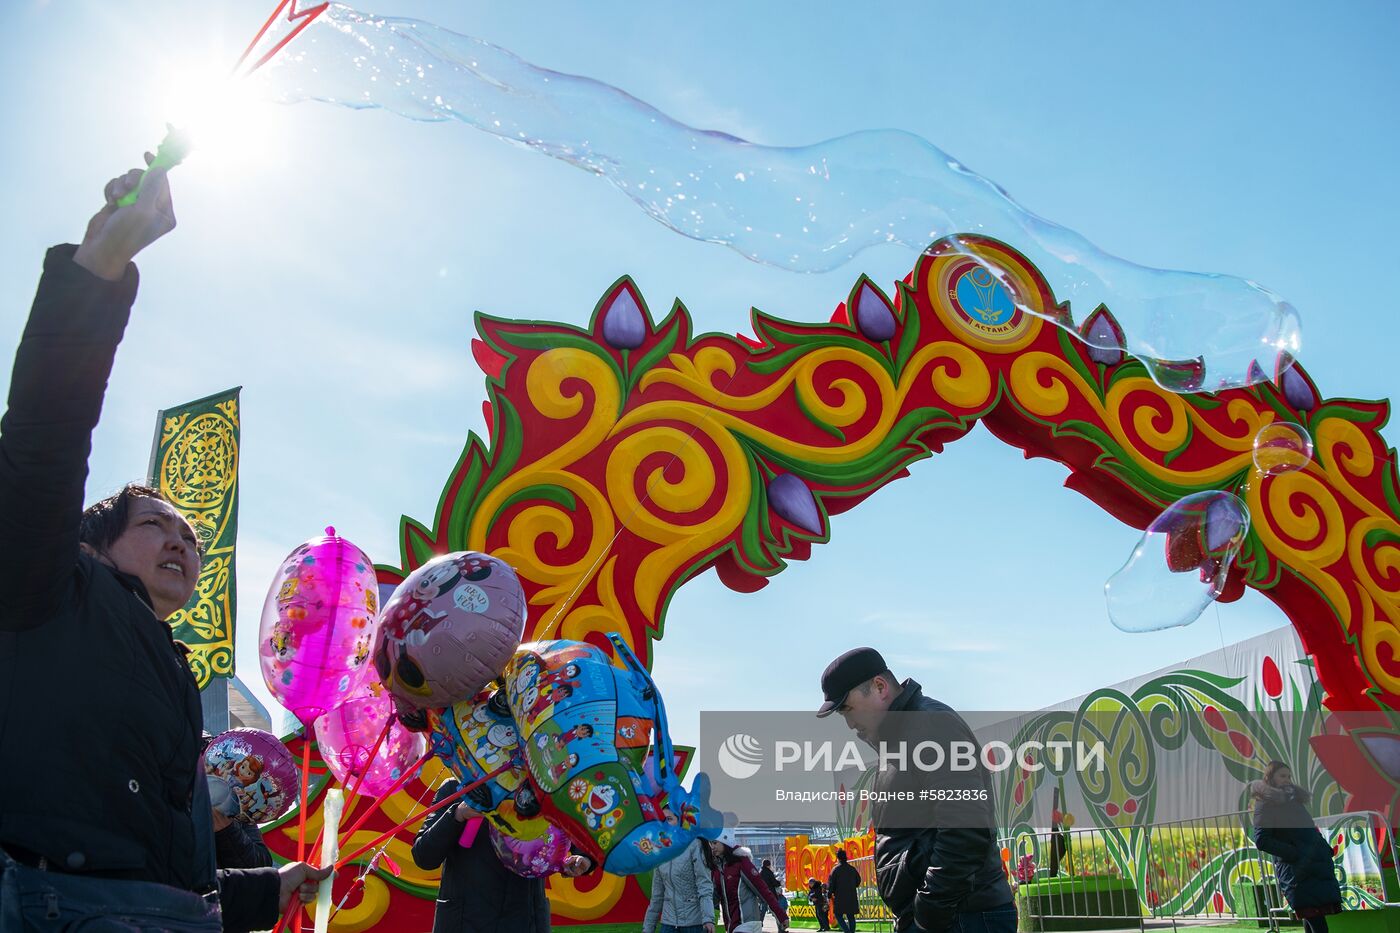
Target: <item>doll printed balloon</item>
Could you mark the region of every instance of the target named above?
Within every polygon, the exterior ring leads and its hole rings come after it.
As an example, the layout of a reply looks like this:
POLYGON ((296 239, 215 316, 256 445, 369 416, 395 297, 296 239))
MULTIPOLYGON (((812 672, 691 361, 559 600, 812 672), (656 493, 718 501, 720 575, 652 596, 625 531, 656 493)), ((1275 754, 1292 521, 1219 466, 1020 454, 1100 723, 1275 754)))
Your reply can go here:
POLYGON ((278 739, 266 731, 255 729, 233 729, 214 737, 205 749, 204 760, 206 774, 211 778, 211 797, 227 798, 214 782, 222 781, 238 805, 236 815, 245 821, 263 823, 276 819, 288 811, 296 801, 299 791, 299 770, 289 751, 278 739))
POLYGON ((528 878, 544 877, 561 870, 571 851, 571 844, 567 834, 551 824, 547 824, 548 830, 540 836, 532 839, 519 839, 498 830, 495 824, 489 824, 491 842, 499 860, 516 875, 528 878))
POLYGON ((375 632, 374 620, 378 602, 374 568, 363 551, 328 528, 325 537, 312 539, 297 547, 280 565, 264 605, 259 634, 260 663, 265 682, 276 699, 306 725, 344 701, 373 672, 369 660, 375 632))
POLYGON ((642 873, 680 853, 696 835, 711 839, 722 829, 722 817, 708 806, 708 784, 697 778, 695 792, 684 791, 674 770, 674 753, 666 727, 664 708, 654 682, 619 635, 608 636, 625 666, 618 669, 604 652, 588 644, 566 640, 523 644, 504 674, 511 708, 519 726, 531 778, 539 791, 544 814, 568 833, 576 844, 612 874, 642 873))
POLYGON ((425 735, 407 730, 394 716, 393 700, 378 682, 372 680, 362 685, 350 698, 314 721, 319 751, 332 773, 343 786, 356 786, 358 793, 377 799, 390 790, 406 771, 426 753, 429 744, 425 735), (379 741, 386 723, 390 723, 388 735, 379 741))
POLYGON ((374 662, 382 683, 403 702, 421 709, 442 708, 473 697, 500 674, 522 637, 527 611, 523 589, 512 567, 497 559, 477 552, 460 552, 437 557, 412 572, 397 588, 385 606, 374 649, 374 662))

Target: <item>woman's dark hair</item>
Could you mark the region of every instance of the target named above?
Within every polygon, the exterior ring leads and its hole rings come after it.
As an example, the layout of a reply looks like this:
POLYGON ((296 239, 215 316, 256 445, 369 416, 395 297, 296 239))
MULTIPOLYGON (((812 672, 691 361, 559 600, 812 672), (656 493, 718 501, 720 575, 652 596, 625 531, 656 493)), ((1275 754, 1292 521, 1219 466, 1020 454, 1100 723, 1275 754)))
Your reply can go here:
POLYGON ((1266 784, 1272 785, 1275 775, 1281 770, 1291 770, 1287 764, 1280 760, 1275 759, 1269 762, 1265 769, 1263 778, 1266 784))
POLYGON ((708 840, 702 840, 701 850, 703 859, 707 870, 714 871, 718 867, 716 863, 708 840))
POLYGON ((844 848, 838 848, 836 851, 836 858, 842 863, 846 863, 848 860, 848 855, 844 848))
POLYGON ((79 540, 104 555, 127 528, 131 503, 133 499, 146 498, 169 502, 167 498, 157 489, 134 482, 129 483, 118 492, 90 506, 82 512, 79 540))
MULTIPOLYGON (((127 529, 130 522, 130 510, 132 502, 139 499, 148 499, 164 502, 179 511, 167 496, 159 490, 142 484, 133 482, 129 483, 118 492, 90 506, 82 513, 79 532, 80 543, 87 544, 100 554, 105 555, 110 548, 127 529)), ((209 526, 188 522, 195 534, 195 550, 202 563, 206 555, 207 544, 206 535, 213 536, 209 526)))

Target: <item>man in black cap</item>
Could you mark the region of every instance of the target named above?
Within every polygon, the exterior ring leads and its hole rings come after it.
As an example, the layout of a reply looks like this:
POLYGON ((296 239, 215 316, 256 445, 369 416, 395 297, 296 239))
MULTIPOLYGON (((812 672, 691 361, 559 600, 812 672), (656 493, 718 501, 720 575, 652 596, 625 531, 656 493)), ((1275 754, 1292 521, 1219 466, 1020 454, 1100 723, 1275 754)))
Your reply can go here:
POLYGON ((860 739, 882 753, 873 784, 876 843, 875 863, 879 893, 896 918, 895 930, 908 933, 1014 933, 1017 923, 1014 902, 1000 859, 990 776, 975 753, 972 767, 957 767, 954 760, 959 742, 979 748, 968 724, 945 703, 923 696, 921 686, 911 678, 900 683, 877 650, 865 646, 843 653, 828 666, 820 678, 825 701, 817 712, 818 717, 839 713, 860 739))

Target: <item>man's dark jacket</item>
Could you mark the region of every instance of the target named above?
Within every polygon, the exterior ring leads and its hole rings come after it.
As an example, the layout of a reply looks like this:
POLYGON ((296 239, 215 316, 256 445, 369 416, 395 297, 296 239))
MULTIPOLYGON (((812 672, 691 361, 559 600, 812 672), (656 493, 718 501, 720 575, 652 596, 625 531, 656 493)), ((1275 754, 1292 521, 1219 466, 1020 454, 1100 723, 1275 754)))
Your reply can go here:
MULTIPOLYGON (((486 826, 481 827, 469 848, 459 845, 464 825, 454 817, 455 803, 431 814, 417 833, 411 850, 415 865, 424 870, 442 869, 433 929, 434 933, 550 933, 550 908, 543 879, 524 878, 511 872, 497 857, 486 826)), ((438 791, 435 801, 443 800, 458 789, 458 782, 449 780, 438 791)))
POLYGON ((840 862, 830 873, 827 885, 831 898, 833 911, 838 914, 858 914, 860 909, 858 891, 861 879, 859 871, 847 862, 840 862))
MULTIPOLYGON (((197 850, 191 799, 195 780, 204 781, 200 760, 202 713, 196 683, 166 623, 156 618, 141 582, 79 552, 79 529, 92 432, 97 423, 108 376, 138 287, 134 264, 119 283, 102 280, 73 263, 73 246, 51 248, 11 375, 8 409, 0 424, 0 734, 0 845, 31 864, 42 857, 51 869, 106 878, 148 881, 193 891, 213 853, 197 850)), ((226 927, 270 927, 277 921, 277 873, 265 871, 221 874, 226 927)))
MULTIPOLYGON (((913 802, 877 800, 874 807, 877 885, 882 898, 896 918, 896 930, 905 930, 917 925, 930 933, 943 933, 953 927, 958 913, 983 911, 1010 904, 1013 898, 1000 859, 990 776, 985 769, 924 771, 911 766, 904 768, 892 767, 877 772, 873 790, 879 793, 913 792, 913 802), (921 790, 962 799, 919 800, 921 790)), ((906 680, 880 728, 878 741, 887 744, 933 741, 951 750, 952 742, 977 742, 969 726, 948 705, 924 696, 918 682, 906 680)))

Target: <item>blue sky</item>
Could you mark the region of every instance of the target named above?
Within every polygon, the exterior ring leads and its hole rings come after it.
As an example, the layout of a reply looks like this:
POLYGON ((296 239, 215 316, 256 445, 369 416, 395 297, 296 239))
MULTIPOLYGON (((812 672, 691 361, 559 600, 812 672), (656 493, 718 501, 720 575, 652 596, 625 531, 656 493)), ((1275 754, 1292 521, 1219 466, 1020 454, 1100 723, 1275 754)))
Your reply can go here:
MULTIPOLYGON (((862 129, 893 127, 918 133, 1001 185, 1030 210, 1079 231, 1107 251, 1148 265, 1243 275, 1290 299, 1304 319, 1303 362, 1327 395, 1373 398, 1398 394, 1393 281, 1400 197, 1396 99, 1400 10, 1387 3, 1058 4, 450 3, 388 1, 372 12, 420 18, 503 45, 535 64, 612 83, 684 122, 771 144, 801 145, 862 129)), ((582 322, 615 277, 631 272, 654 310, 682 298, 703 330, 746 330, 749 306, 798 320, 825 320, 861 271, 886 284, 908 271, 913 257, 897 249, 870 250, 836 272, 802 276, 763 267, 665 230, 596 177, 465 128, 312 104, 259 106, 243 146, 198 154, 172 176, 180 228, 142 257, 143 288, 117 363, 91 461, 90 501, 144 471, 156 410, 238 384, 244 385, 239 672, 261 690, 254 644, 258 611, 277 560, 330 523, 381 561, 393 561, 399 515, 428 520, 468 431, 481 432, 482 379, 468 352, 472 312, 582 322)), ((1021 458, 979 429, 835 523, 833 541, 750 597, 730 593, 710 574, 687 585, 673 602, 655 667, 680 743, 697 739, 699 709, 808 708, 818 702, 817 675, 832 655, 870 643, 933 694, 965 709, 1035 708, 1283 624, 1281 613, 1253 594, 1182 630, 1127 636, 1108 624, 1101 587, 1139 537, 1061 486, 1063 467, 1021 458)), ((0 355, 14 350, 46 245, 78 238, 105 182, 155 143, 192 73, 231 61, 273 4, 143 2, 133 10, 99 2, 18 0, 4 5, 0 171, 9 181, 0 238, 0 355)))

